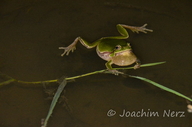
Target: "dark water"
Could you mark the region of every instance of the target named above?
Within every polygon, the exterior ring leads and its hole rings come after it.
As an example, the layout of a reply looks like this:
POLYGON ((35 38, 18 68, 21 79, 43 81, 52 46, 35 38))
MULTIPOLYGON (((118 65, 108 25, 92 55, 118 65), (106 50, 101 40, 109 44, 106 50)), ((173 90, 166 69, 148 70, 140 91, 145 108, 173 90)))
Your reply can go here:
MULTIPOLYGON (((8 1, 4 0, 0 2, 0 71, 17 79, 28 81, 34 81, 56 79, 62 76, 72 76, 106 68, 104 67, 105 62, 97 56, 95 49, 88 50, 78 43, 76 51, 68 56, 60 57, 62 51, 57 49, 60 46, 67 46, 78 36, 83 37, 91 42, 101 37, 105 36, 118 35, 115 25, 119 23, 140 26, 148 22, 147 27, 154 30, 154 33, 142 34, 134 34, 129 31, 130 35, 129 41, 130 41, 135 53, 140 59, 144 63, 163 61, 167 61, 166 64, 157 66, 126 71, 129 74, 136 75, 148 78, 187 95, 191 95, 192 70, 191 66, 192 62, 191 56, 192 42, 192 7, 192 0, 177 0, 173 1, 169 0, 164 1, 142 0, 102 0, 98 1, 94 0, 85 2, 86 1, 49 0, 48 2, 44 0, 34 0, 22 1, 12 0, 8 1)), ((50 127, 168 127, 172 126, 177 127, 192 127, 192 114, 187 113, 185 100, 140 81, 134 79, 111 75, 104 75, 100 74, 78 79, 74 83, 69 83, 66 89, 65 95, 73 112, 68 112, 61 104, 56 107, 48 125, 50 127), (133 112, 143 111, 147 113, 158 112, 157 116, 123 117, 118 116, 124 111, 133 112), (175 116, 163 116, 163 113, 168 111, 177 112, 184 112, 185 117, 175 116), (111 117, 107 117, 107 112, 111 109, 116 110, 116 115, 111 117)), ((24 87, 14 83, 0 88, 0 127, 40 127, 40 120, 45 117, 48 111, 50 101, 45 100, 46 96, 43 87, 24 87)))

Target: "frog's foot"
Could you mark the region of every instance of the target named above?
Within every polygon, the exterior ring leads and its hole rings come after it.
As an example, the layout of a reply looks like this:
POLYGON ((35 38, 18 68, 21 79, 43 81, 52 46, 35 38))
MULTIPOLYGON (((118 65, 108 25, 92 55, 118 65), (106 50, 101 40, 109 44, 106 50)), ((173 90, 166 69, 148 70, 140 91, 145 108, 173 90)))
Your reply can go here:
POLYGON ((139 59, 138 60, 137 58, 136 63, 134 67, 135 70, 141 67, 140 66, 141 63, 139 59))
POLYGON ((115 75, 124 74, 124 73, 114 69, 113 70, 109 69, 107 70, 109 71, 113 74, 115 75))
POLYGON ((67 47, 59 47, 59 49, 63 49, 65 51, 60 55, 63 56, 66 54, 67 56, 70 52, 71 50, 72 52, 77 48, 75 47, 78 41, 78 38, 76 38, 72 44, 71 44, 67 47))
POLYGON ((59 49, 63 49, 65 51, 60 55, 63 56, 66 54, 67 56, 70 52, 71 50, 72 52, 77 48, 73 45, 69 45, 68 47, 59 47, 59 49))
POLYGON ((139 68, 140 68, 140 64, 136 64, 134 67, 135 70, 139 68))
POLYGON ((128 28, 129 29, 133 32, 139 33, 140 32, 146 33, 149 32, 153 32, 153 30, 149 29, 146 28, 147 24, 144 24, 144 25, 140 27, 135 26, 121 25, 125 28, 128 28))

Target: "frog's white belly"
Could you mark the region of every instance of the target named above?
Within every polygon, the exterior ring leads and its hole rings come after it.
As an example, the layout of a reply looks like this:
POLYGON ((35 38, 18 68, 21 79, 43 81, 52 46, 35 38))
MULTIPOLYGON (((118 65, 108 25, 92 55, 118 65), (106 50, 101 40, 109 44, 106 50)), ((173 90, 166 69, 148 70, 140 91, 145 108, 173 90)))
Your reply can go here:
POLYGON ((107 61, 111 60, 111 55, 110 57, 111 52, 102 52, 102 53, 97 51, 96 49, 98 56, 107 61))

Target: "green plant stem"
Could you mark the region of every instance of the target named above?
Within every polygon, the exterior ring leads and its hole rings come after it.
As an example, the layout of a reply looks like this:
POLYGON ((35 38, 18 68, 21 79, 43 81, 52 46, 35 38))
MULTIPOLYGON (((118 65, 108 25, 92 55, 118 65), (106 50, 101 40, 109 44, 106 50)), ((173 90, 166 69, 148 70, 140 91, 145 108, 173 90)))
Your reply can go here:
MULTIPOLYGON (((105 69, 103 70, 101 70, 88 73, 76 76, 66 78, 67 82, 69 80, 71 80, 84 77, 87 76, 88 76, 101 73, 111 73, 111 72, 105 69)), ((17 80, 15 79, 13 80, 19 82, 17 83, 28 84, 36 84, 49 83, 56 82, 59 80, 57 79, 52 80, 40 81, 32 82, 17 80)), ((166 62, 158 62, 154 63, 143 64, 139 67, 146 67, 153 66, 165 63, 166 62)), ((124 68, 113 68, 118 70, 127 69, 134 69, 134 67, 128 67, 124 68)), ((1 83, 0 86, 2 85, 1 83)))
POLYGON ((59 80, 57 79, 53 79, 55 80, 51 80, 41 81, 31 82, 18 80, 15 80, 16 82, 24 84, 37 84, 50 83, 57 82, 59 80))
MULTIPOLYGON (((110 71, 106 70, 98 70, 100 71, 96 71, 84 74, 72 77, 66 78, 66 80, 69 80, 83 77, 95 74, 102 73, 112 73, 110 71)), ((141 65, 140 67, 144 67, 153 66, 165 63, 166 62, 159 62, 155 63, 150 63, 141 65)), ((128 67, 126 68, 113 68, 117 70, 128 69, 134 69, 134 67, 128 67)))
POLYGON ((7 85, 11 83, 16 81, 16 80, 12 78, 8 80, 0 83, 0 86, 7 85))

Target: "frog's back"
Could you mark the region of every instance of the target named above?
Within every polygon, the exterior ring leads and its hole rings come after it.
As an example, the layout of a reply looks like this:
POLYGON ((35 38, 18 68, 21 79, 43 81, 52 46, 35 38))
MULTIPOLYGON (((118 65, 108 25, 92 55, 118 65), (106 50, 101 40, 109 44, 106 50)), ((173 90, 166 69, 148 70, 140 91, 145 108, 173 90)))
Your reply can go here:
POLYGON ((97 49, 98 50, 100 51, 98 52, 113 52, 116 46, 119 45, 123 46, 127 46, 127 42, 125 40, 117 39, 105 39, 101 40, 102 41, 98 44, 97 49))

